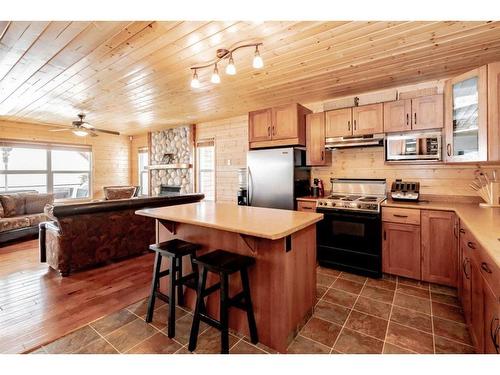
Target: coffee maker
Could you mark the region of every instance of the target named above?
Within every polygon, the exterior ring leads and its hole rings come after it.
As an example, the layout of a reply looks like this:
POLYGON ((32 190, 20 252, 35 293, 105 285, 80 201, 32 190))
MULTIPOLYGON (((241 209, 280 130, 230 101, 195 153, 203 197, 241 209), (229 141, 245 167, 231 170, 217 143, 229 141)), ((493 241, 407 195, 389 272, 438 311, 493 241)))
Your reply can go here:
POLYGON ((248 205, 248 200, 247 179, 247 172, 246 168, 242 168, 238 169, 238 182, 239 188, 237 194, 237 204, 245 206, 248 205))

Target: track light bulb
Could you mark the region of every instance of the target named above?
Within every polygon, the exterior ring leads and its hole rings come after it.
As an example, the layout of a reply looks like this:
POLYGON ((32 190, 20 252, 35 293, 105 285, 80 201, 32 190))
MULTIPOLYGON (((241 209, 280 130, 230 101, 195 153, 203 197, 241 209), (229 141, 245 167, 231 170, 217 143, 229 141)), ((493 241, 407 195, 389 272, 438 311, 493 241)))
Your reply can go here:
POLYGON ((257 69, 258 69, 262 68, 264 64, 259 52, 258 46, 256 46, 255 52, 253 60, 253 67, 257 69))
POLYGON ((231 75, 235 75, 236 73, 236 68, 234 64, 234 61, 232 55, 231 53, 228 64, 226 67, 226 74, 231 75))
POLYGON ((197 72, 195 69, 194 72, 191 82, 191 87, 194 88, 198 88, 200 87, 200 83, 198 77, 197 72))
POLYGON ((219 74, 217 66, 217 64, 214 65, 214 70, 211 77, 211 82, 215 84, 221 83, 220 82, 221 80, 219 74))

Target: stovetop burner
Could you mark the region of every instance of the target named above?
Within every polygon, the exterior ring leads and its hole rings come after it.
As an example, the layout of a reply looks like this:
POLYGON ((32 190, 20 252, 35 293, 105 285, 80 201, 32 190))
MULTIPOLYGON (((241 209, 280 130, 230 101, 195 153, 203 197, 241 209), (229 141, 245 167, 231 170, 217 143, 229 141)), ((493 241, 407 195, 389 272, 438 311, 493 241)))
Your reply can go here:
POLYGON ((348 195, 350 196, 346 196, 342 198, 341 199, 341 200, 348 201, 353 201, 357 200, 362 197, 358 195, 348 195))
POLYGON ((345 195, 331 195, 326 198, 328 199, 341 199, 345 198, 345 195))

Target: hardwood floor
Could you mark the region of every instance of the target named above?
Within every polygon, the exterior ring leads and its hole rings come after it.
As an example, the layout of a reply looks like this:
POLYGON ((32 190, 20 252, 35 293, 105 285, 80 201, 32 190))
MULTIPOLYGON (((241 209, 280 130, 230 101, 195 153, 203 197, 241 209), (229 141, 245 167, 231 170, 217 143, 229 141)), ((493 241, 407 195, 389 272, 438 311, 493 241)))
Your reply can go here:
POLYGON ((73 274, 69 277, 63 278, 44 263, 40 263, 38 257, 38 241, 34 240, 0 248, 0 353, 21 353, 47 343, 95 320, 127 306, 145 297, 149 294, 153 255, 149 254, 115 263, 98 268, 73 274))

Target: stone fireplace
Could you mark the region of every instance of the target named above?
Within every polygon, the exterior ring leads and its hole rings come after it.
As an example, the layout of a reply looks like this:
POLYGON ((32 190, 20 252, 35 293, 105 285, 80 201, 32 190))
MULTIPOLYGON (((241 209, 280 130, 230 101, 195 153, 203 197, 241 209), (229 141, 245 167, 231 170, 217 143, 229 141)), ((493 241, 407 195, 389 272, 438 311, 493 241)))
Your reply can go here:
POLYGON ((153 132, 151 134, 150 168, 151 188, 152 195, 156 196, 162 194, 162 187, 180 187, 180 194, 193 192, 192 159, 192 131, 189 125, 180 127, 153 132))

